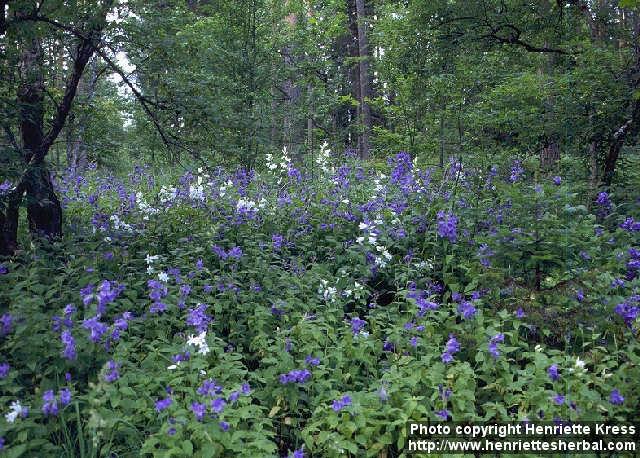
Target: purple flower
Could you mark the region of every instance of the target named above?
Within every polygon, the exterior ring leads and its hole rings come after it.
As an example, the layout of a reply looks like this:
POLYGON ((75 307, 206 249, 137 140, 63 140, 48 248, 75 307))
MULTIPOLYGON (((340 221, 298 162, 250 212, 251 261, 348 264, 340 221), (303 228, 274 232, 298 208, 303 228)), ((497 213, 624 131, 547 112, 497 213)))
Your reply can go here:
POLYGON ((305 456, 303 448, 299 448, 301 449, 294 450, 292 454, 289 456, 292 458, 305 458, 305 456))
POLYGON ((90 339, 95 343, 99 342, 104 333, 107 331, 107 326, 99 321, 99 315, 89 319, 84 319, 82 326, 91 332, 90 339))
POLYGON ((488 347, 490 353, 494 358, 498 358, 500 354, 500 352, 498 348, 498 343, 500 343, 504 342, 504 338, 505 338, 504 334, 500 333, 498 333, 490 339, 490 341, 488 347))
POLYGON ((229 423, 225 422, 226 421, 222 421, 218 423, 220 424, 219 425, 222 430, 223 431, 225 432, 229 430, 230 426, 229 423))
POLYGON ((311 376, 311 372, 307 369, 303 369, 299 370, 295 369, 285 374, 280 374, 279 380, 281 384, 297 383, 301 384, 309 380, 311 376))
POLYGON ((511 169, 511 171, 509 180, 512 184, 513 183, 517 182, 519 178, 523 175, 524 171, 524 169, 521 164, 520 160, 515 160, 511 169))
POLYGON ((185 351, 185 352, 177 354, 173 356, 172 357, 172 361, 176 363, 190 360, 190 353, 189 351, 185 351))
POLYGON ((80 295, 83 302, 84 306, 87 306, 92 300, 94 296, 93 295, 94 284, 89 284, 84 287, 80 289, 80 295))
POLYGON ((457 224, 458 220, 456 216, 450 213, 446 213, 443 211, 439 211, 437 215, 438 225, 438 235, 443 238, 447 238, 451 243, 455 243, 457 239, 457 224))
POLYGON ((222 387, 218 385, 214 379, 208 379, 203 382, 203 384, 198 388, 197 393, 204 396, 212 396, 221 392, 222 391, 222 387))
POLYGON ((221 259, 226 259, 228 256, 224 249, 218 246, 219 245, 213 245, 211 249, 213 253, 214 253, 221 259))
POLYGON ((280 234, 276 234, 272 235, 272 241, 273 249, 276 251, 280 251, 283 245, 284 241, 284 237, 280 234))
POLYGON ((221 413, 224 409, 226 405, 226 401, 222 398, 217 398, 211 402, 211 406, 212 410, 216 413, 221 413))
POLYGON ((614 405, 622 405, 625 399, 621 394, 619 390, 615 389, 611 391, 609 399, 610 403, 614 405))
POLYGON ((452 355, 460 351, 461 346, 453 334, 449 334, 449 339, 445 345, 445 349, 441 356, 442 361, 446 364, 453 361, 453 357, 452 355))
POLYGON ((13 321, 13 317, 10 313, 6 313, 1 316, 0 317, 0 336, 3 336, 9 334, 12 330, 13 321))
POLYGON ((620 224, 620 228, 630 232, 640 232, 640 221, 636 221, 631 217, 627 217, 624 222, 620 224))
POLYGON ((251 389, 249 383, 243 383, 241 387, 241 390, 242 394, 247 395, 248 395, 251 393, 251 389))
POLYGON ((166 409, 171 405, 173 401, 172 398, 168 397, 166 398, 157 400, 155 404, 155 409, 157 412, 161 412, 166 409))
POLYGON ((311 355, 308 355, 305 359, 305 363, 310 366, 316 366, 320 364, 320 359, 311 355))
POLYGON ((458 307, 458 313, 460 313, 465 320, 470 319, 474 317, 477 311, 477 310, 471 301, 463 301, 458 307))
POLYGON ((430 301, 423 297, 416 297, 416 305, 419 307, 418 316, 422 317, 429 311, 436 310, 439 308, 439 304, 430 301))
POLYGON ((387 340, 385 340, 383 344, 383 351, 388 352, 393 352, 395 349, 395 345, 391 342, 387 340))
POLYGON ((69 330, 64 330, 61 335, 61 340, 65 347, 62 354, 66 359, 71 360, 75 360, 77 356, 75 342, 75 340, 69 330))
POLYGON ((556 394, 553 398, 553 400, 556 405, 560 405, 564 404, 565 400, 565 396, 564 396, 560 394, 556 394))
POLYGON ((627 326, 631 327, 636 320, 640 314, 640 307, 633 305, 632 298, 624 302, 620 303, 614 308, 614 312, 620 316, 624 321, 627 326))
POLYGON ((189 295, 191 291, 191 287, 187 284, 183 284, 180 289, 180 295, 183 297, 185 297, 189 295))
POLYGON ((236 259, 240 259, 241 258, 243 253, 241 248, 237 246, 233 246, 228 252, 228 256, 236 259))
POLYGON ((192 326, 199 332, 206 331, 207 328, 212 319, 206 312, 208 305, 204 304, 198 304, 197 306, 188 310, 188 314, 186 322, 187 325, 192 326))
POLYGON ((604 207, 610 207, 611 205, 611 201, 610 201, 608 193, 604 192, 600 192, 597 197, 596 201, 596 205, 597 204, 604 207))
POLYGON ((10 190, 12 186, 12 183, 8 180, 6 180, 0 184, 0 194, 3 194, 10 190))
POLYGON ((451 412, 446 409, 442 409, 442 410, 435 412, 435 415, 443 421, 447 421, 451 414, 451 412))
POLYGON ((334 400, 332 404, 332 409, 336 412, 338 412, 344 408, 352 404, 351 396, 345 395, 340 399, 334 400))
POLYGON ((162 313, 166 311, 168 307, 165 303, 158 301, 153 303, 152 304, 149 309, 150 312, 156 314, 162 313))
POLYGON ((5 362, 1 364, 0 365, 0 379, 2 379, 6 378, 9 373, 10 369, 10 365, 6 362, 5 362))
POLYGON ((450 398, 452 394, 452 390, 449 388, 444 388, 442 384, 441 383, 438 387, 438 391, 441 398, 446 401, 450 398))
POLYGON ((548 369, 547 372, 551 380, 555 382, 555 381, 559 380, 560 376, 558 371, 558 367, 556 364, 552 364, 548 369))
POLYGON ((53 390, 48 390, 43 394, 42 398, 44 403, 42 409, 43 414, 47 416, 55 416, 58 414, 59 410, 58 406, 53 390))
POLYGON ((4 264, 0 264, 0 275, 4 275, 8 273, 8 269, 4 264))
POLYGON ((72 396, 71 391, 67 388, 63 388, 58 393, 62 406, 64 406, 68 405, 71 401, 72 396))
POLYGON ((560 186, 562 181, 562 178, 559 176, 554 176, 552 179, 554 184, 557 186, 560 186))
POLYGON ((479 246, 478 250, 477 255, 483 267, 490 267, 491 263, 489 258, 495 254, 487 244, 484 243, 479 246))
POLYGON ((109 362, 108 360, 106 367, 107 369, 105 374, 104 379, 106 382, 111 383, 119 379, 119 366, 115 361, 111 360, 109 362))
POLYGON ((150 290, 149 294, 149 298, 153 301, 157 301, 165 297, 168 293, 168 288, 166 284, 162 282, 152 279, 147 281, 147 285, 150 290))
POLYGON ((352 331, 354 335, 354 336, 358 334, 359 334, 366 324, 366 321, 362 320, 358 317, 353 317, 350 322, 352 331))
POLYGON ((516 313, 515 314, 518 319, 521 319, 527 316, 522 308, 523 307, 519 307, 516 311, 516 313))
POLYGON ((203 420, 206 413, 206 405, 197 402, 193 402, 191 405, 191 409, 195 416, 198 421, 202 421, 203 420))

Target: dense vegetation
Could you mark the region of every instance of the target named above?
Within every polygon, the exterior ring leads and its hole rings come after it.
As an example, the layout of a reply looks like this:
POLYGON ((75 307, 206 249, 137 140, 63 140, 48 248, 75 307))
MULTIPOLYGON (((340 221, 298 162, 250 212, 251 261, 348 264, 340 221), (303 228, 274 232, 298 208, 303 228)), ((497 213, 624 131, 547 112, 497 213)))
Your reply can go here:
POLYGON ((248 0, 126 1, 0 1, 0 168, 0 455, 106 457, 117 456, 405 456, 407 421, 636 421, 640 410, 640 148, 640 6, 636 0, 547 1, 248 0))

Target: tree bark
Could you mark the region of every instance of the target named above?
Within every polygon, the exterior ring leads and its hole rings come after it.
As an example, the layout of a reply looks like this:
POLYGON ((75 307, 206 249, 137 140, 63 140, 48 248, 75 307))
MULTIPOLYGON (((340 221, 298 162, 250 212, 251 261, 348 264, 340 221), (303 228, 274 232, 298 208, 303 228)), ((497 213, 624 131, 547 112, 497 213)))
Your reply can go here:
MULTIPOLYGON (((71 128, 67 146, 67 165, 76 171, 81 171, 85 169, 88 163, 87 146, 84 137, 88 120, 87 112, 84 112, 75 124, 75 129, 71 128)), ((98 74, 97 68, 98 64, 97 58, 94 58, 90 64, 90 72, 88 75, 88 80, 85 78, 81 81, 79 91, 84 103, 88 106, 92 103, 97 86, 98 74)))
POLYGON ((359 69, 359 100, 362 129, 359 144, 359 154, 362 159, 368 159, 370 156, 370 137, 372 125, 371 120, 371 109, 368 101, 371 96, 369 77, 369 54, 366 27, 366 17, 364 0, 356 0, 358 39, 359 69))
POLYGON ((609 150, 604 162, 603 183, 607 187, 611 185, 614 177, 616 165, 622 148, 627 139, 635 137, 640 131, 640 98, 638 98, 637 91, 640 91, 640 12, 634 12, 632 38, 633 38, 634 64, 631 70, 630 93, 631 91, 631 116, 613 133, 609 146, 609 150))
MULTIPOLYGON (((71 31, 78 41, 72 67, 65 86, 64 94, 55 111, 49 131, 44 135, 44 97, 45 87, 41 45, 39 39, 33 37, 23 40, 23 48, 18 69, 20 82, 17 92, 17 103, 19 107, 19 124, 22 154, 25 165, 25 170, 17 185, 5 198, 4 213, 1 218, 0 254, 13 254, 17 246, 17 235, 19 206, 26 197, 28 223, 30 232, 35 235, 54 238, 62 235, 62 210, 60 202, 56 195, 46 163, 45 157, 64 126, 74 101, 79 83, 87 63, 99 45, 103 28, 106 22, 106 15, 114 2, 107 0, 88 31, 83 32, 63 26, 64 30, 71 31)), ((59 24, 46 18, 27 13, 24 20, 44 22, 59 28, 59 24)))

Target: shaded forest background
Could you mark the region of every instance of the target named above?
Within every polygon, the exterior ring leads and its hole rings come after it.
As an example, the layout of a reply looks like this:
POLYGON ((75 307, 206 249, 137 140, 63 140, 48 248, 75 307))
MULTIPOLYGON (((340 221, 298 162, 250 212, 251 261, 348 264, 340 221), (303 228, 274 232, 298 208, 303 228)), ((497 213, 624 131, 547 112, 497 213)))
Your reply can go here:
POLYGON ((285 148, 297 163, 313 157, 325 141, 334 150, 373 159, 397 151, 409 151, 427 164, 442 165, 451 156, 487 155, 532 158, 548 169, 561 157, 576 158, 593 190, 611 184, 616 172, 624 171, 637 152, 635 144, 640 125, 640 18, 637 0, 492 0, 470 1, 432 0, 401 1, 389 0, 262 0, 112 1, 86 2, 48 0, 34 1, 1 1, 0 105, 3 135, 0 144, 3 178, 16 187, 3 204, 2 225, 5 246, 15 245, 15 214, 23 195, 27 197, 32 232, 59 233, 60 210, 49 179, 49 168, 81 170, 91 163, 123 170, 133 162, 191 166, 229 164, 262 165, 265 155, 285 148))

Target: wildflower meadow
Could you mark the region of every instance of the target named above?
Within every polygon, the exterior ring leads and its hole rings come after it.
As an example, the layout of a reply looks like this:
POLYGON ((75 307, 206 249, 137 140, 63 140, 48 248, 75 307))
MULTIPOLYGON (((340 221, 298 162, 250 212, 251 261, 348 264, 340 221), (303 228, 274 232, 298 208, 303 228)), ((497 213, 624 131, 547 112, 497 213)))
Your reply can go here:
POLYGON ((593 203, 585 203, 573 180, 570 162, 562 175, 546 176, 526 162, 472 164, 452 159, 443 170, 423 167, 404 151, 375 166, 347 156, 339 157, 323 147, 312 165, 299 170, 286 154, 270 156, 263 170, 198 169, 173 177, 138 165, 122 178, 95 170, 61 175, 55 183, 67 216, 67 233, 61 241, 32 243, 1 265, 0 300, 2 307, 0 389, 2 456, 400 456, 404 451, 407 421, 634 421, 639 409, 640 224, 637 198, 601 193, 593 203))

